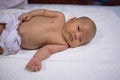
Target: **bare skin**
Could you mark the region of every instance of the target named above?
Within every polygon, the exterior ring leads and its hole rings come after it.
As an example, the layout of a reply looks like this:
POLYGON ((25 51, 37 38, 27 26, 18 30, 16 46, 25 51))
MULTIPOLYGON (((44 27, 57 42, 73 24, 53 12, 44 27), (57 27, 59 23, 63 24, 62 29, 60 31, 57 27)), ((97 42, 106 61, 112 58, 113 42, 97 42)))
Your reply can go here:
POLYGON ((20 16, 19 20, 20 19, 22 21, 18 29, 18 33, 20 34, 22 42, 21 47, 21 48, 25 49, 29 49, 33 50, 34 49, 38 49, 38 51, 37 52, 26 66, 29 70, 33 71, 37 71, 41 69, 41 61, 47 58, 52 54, 66 49, 68 48, 68 46, 62 35, 62 31, 64 23, 64 18, 63 14, 60 13, 55 11, 47 11, 46 9, 44 14, 44 10, 40 10, 40 13, 39 11, 34 14, 34 10, 31 17, 31 15, 30 14, 31 18, 28 21, 24 17, 24 15, 20 16), (21 19, 22 17, 23 19, 21 19), (24 23, 23 21, 24 20, 24 23))
MULTIPOLYGON (((5 27, 5 24, 0 24, 0 36, 5 27)), ((3 50, 0 46, 0 54, 4 53, 3 52, 3 50)))
MULTIPOLYGON (((30 12, 22 15, 19 18, 20 22, 21 22, 17 30, 18 30, 18 32, 21 37, 22 42, 21 44, 21 48, 25 49, 29 49, 33 50, 34 49, 38 49, 37 53, 33 56, 33 57, 28 63, 26 66, 27 69, 31 71, 38 71, 40 70, 42 66, 41 63, 44 59, 48 58, 51 54, 61 51, 62 51, 68 48, 69 47, 76 47, 91 40, 93 37, 95 33, 93 29, 92 24, 91 25, 90 21, 82 20, 81 21, 77 18, 74 18, 70 20, 67 22, 65 22, 65 18, 63 14, 62 13, 57 11, 43 10, 34 10, 30 12), (92 33, 91 34, 91 35, 88 34, 92 33), (83 27, 84 26, 86 27, 83 27)), ((0 24, 0 33, 2 33, 3 28, 4 30, 5 25, 0 24)), ((3 50, 0 48, 1 54, 3 50)))

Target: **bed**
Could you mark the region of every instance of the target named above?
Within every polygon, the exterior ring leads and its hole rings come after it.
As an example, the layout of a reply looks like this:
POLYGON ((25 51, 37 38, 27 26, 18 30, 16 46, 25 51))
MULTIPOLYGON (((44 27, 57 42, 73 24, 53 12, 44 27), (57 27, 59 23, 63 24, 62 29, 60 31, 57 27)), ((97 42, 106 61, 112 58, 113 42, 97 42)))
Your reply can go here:
POLYGON ((69 11, 72 15, 77 17, 82 16, 87 16, 93 19, 97 26, 97 32, 95 37, 89 44, 85 45, 75 48, 70 48, 64 51, 56 53, 47 59, 42 62, 43 65, 41 71, 35 72, 30 72, 26 70, 25 71, 25 66, 29 60, 30 60, 37 50, 20 50, 17 54, 13 55, 6 56, 0 55, 0 80, 120 80, 120 6, 94 6, 74 5, 66 4, 68 5, 62 4, 28 4, 28 5, 24 7, 26 8, 21 10, 17 9, 10 9, 1 11, 0 14, 7 13, 16 13, 29 11, 35 9, 41 9, 60 10, 65 10, 69 11))

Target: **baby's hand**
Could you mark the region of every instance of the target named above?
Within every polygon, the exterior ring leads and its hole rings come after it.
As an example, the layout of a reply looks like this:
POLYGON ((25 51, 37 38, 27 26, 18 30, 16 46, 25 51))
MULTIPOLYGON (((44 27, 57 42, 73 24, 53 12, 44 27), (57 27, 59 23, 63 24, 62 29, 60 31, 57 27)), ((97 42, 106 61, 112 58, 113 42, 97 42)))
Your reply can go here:
POLYGON ((20 15, 18 19, 20 20, 20 23, 27 21, 29 21, 32 17, 33 16, 29 13, 25 13, 21 15, 20 15))
POLYGON ((32 58, 26 66, 26 68, 28 71, 37 72, 35 71, 40 71, 40 70, 42 66, 42 65, 39 59, 37 58, 32 58))

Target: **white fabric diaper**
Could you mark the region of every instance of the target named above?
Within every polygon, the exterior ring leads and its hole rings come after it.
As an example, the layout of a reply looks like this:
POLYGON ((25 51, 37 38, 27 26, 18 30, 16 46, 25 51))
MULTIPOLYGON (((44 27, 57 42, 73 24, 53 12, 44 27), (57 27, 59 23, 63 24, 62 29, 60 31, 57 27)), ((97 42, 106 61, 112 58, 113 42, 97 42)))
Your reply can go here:
POLYGON ((16 14, 13 13, 9 14, 4 14, 0 15, 0 23, 6 23, 5 28, 0 36, 0 45, 3 50, 3 55, 6 55, 13 54, 17 53, 20 48, 21 40, 21 39, 18 33, 17 29, 20 22, 18 19, 19 14, 16 14))

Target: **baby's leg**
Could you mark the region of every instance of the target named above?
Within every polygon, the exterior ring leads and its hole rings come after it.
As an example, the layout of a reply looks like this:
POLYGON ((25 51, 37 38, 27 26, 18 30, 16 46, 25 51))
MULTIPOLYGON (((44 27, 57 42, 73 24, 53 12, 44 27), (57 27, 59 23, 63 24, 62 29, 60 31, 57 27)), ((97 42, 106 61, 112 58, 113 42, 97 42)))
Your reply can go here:
POLYGON ((3 54, 3 50, 0 46, 0 55, 2 55, 3 54))
MULTIPOLYGON (((5 24, 1 24, 0 22, 0 36, 5 27, 5 24)), ((0 46, 0 56, 3 52, 3 50, 0 46)))
POLYGON ((5 24, 0 23, 0 36, 5 27, 5 24))

